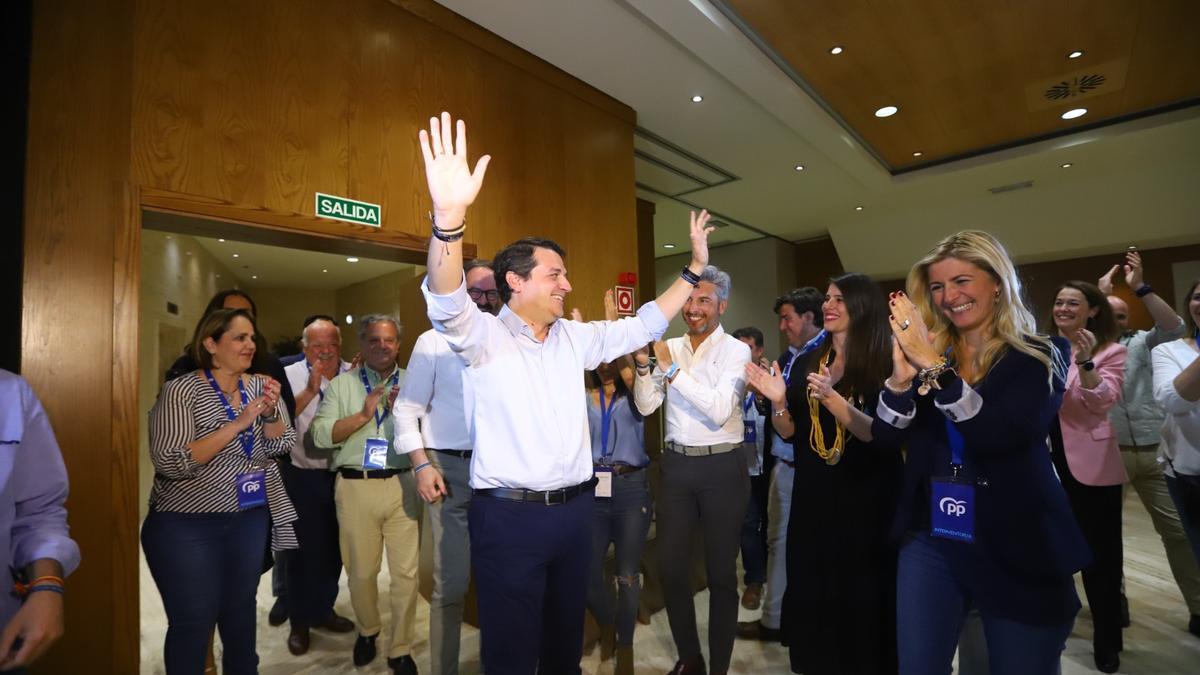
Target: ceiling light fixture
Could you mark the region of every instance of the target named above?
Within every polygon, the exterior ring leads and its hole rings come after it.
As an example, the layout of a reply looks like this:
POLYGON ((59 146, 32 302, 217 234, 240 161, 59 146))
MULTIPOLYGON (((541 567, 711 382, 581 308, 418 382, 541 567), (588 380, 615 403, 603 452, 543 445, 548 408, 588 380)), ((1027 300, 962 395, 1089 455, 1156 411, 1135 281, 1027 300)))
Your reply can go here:
POLYGON ((829 53, 833 55, 837 55, 841 54, 844 50, 842 46, 835 46, 831 48, 829 53))
POLYGON ((328 272, 328 269, 322 269, 323 274, 328 272))
POLYGON ((1067 59, 1075 59, 1083 56, 1085 52, 1081 50, 1075 50, 1067 54, 1067 59))
POLYGON ((857 211, 862 211, 863 209, 864 208, 860 205, 858 206, 856 206, 855 209, 857 211))
POLYGON ((800 165, 798 164, 793 168, 797 171, 804 171, 805 169, 804 165, 800 165))
POLYGON ((1061 116, 1062 119, 1067 120, 1075 119, 1084 115, 1089 111, 1085 108, 1077 108, 1064 112, 1061 116))
POLYGON ((252 279, 256 280, 259 277, 256 275, 252 275, 252 279))
POLYGON ((1060 165, 1063 169, 1069 168, 1073 166, 1073 163, 1068 162, 1060 165))
POLYGON ((690 100, 694 103, 699 103, 703 101, 704 100, 702 96, 700 95, 693 95, 690 100))
POLYGON ((898 112, 898 107, 890 105, 879 108, 875 112, 875 117, 884 118, 892 116, 898 112))
POLYGON ((920 157, 923 155, 923 151, 914 151, 912 154, 913 157, 920 157))
POLYGON ((235 258, 239 258, 240 256, 239 254, 235 253, 231 255, 233 256, 231 257, 235 258))
POLYGON ((663 248, 666 249, 673 249, 677 246, 676 245, 671 243, 665 243, 667 244, 663 244, 663 248))
POLYGON ((353 317, 350 313, 345 316, 345 321, 346 325, 350 325, 353 324, 353 317))
POLYGON ((218 241, 223 243, 224 241, 225 243, 225 239, 221 238, 219 239, 218 240, 218 241))
POLYGON ((346 261, 350 263, 355 263, 359 261, 359 258, 355 257, 348 257, 347 256, 346 261))

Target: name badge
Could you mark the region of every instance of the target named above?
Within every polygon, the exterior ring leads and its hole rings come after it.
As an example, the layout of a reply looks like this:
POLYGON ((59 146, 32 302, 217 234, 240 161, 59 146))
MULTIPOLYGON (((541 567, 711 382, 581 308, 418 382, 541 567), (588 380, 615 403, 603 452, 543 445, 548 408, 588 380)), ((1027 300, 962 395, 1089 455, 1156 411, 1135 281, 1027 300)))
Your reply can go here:
POLYGON ((376 438, 370 438, 366 440, 363 461, 363 467, 370 469, 382 469, 387 468, 387 459, 389 444, 386 439, 376 438))
POLYGON ((749 444, 756 443, 757 441, 756 422, 753 420, 743 420, 744 428, 744 433, 743 442, 749 444))
POLYGON ((613 471, 611 467, 605 466, 596 466, 594 474, 597 480, 594 496, 598 498, 612 498, 612 485, 613 471))
POLYGON ((931 534, 935 537, 970 543, 974 541, 974 514, 975 486, 971 483, 949 477, 931 479, 931 534))
POLYGON ((237 495, 239 509, 244 510, 266 505, 267 501, 265 479, 265 471, 260 470, 237 475, 237 495))

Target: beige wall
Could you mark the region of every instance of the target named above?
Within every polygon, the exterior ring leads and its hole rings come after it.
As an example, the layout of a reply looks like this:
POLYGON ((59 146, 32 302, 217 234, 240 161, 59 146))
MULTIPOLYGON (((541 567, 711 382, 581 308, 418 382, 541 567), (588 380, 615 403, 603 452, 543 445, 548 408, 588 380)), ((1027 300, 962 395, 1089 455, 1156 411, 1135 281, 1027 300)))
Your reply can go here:
POLYGON ((419 289, 426 270, 422 265, 410 268, 338 289, 335 293, 335 307, 342 329, 343 353, 349 361, 359 350, 359 341, 357 335, 357 322, 360 317, 373 313, 392 314, 400 319, 402 326, 401 345, 399 355, 401 365, 406 364, 416 337, 430 327, 426 314, 425 303, 419 289), (356 322, 352 325, 345 325, 345 315, 351 315, 356 322))
MULTIPOLYGON (((232 272, 190 237, 147 230, 141 236, 141 276, 139 330, 139 418, 145 420, 156 399, 166 367, 181 354, 210 298, 220 290, 236 286, 232 272), (179 314, 172 314, 166 310, 168 301, 178 306, 179 314)), ((140 436, 138 461, 139 487, 139 512, 144 518, 153 477, 153 468, 149 459, 147 427, 143 424, 140 436)))
POLYGON ((298 338, 301 334, 304 319, 313 314, 325 314, 336 316, 335 292, 328 290, 298 290, 282 288, 264 288, 254 287, 249 290, 258 308, 258 330, 265 338, 269 347, 286 338, 298 338))
MULTIPOLYGON (((730 274, 732 285, 728 308, 722 319, 723 328, 728 332, 747 326, 758 327, 763 333, 767 356, 772 359, 780 353, 782 342, 777 328, 778 320, 773 311, 773 303, 777 296, 794 287, 795 272, 791 266, 793 258, 792 245, 776 238, 762 238, 756 240, 718 247, 711 250, 710 262, 730 274)), ((681 269, 690 259, 690 253, 656 259, 655 264, 656 286, 660 292, 677 278, 681 269)), ((685 327, 680 317, 672 320, 666 337, 680 336, 685 332, 685 327)))

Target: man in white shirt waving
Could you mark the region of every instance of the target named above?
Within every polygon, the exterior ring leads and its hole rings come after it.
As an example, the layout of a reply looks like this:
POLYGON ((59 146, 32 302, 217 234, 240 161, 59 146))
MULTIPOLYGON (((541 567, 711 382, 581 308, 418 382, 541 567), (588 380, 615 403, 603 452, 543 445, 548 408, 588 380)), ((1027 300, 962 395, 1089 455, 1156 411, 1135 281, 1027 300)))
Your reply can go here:
POLYGON ((707 261, 708 213, 693 214, 691 225, 692 260, 679 279, 654 301, 642 306, 634 318, 586 323, 563 319, 565 295, 571 291, 560 246, 547 239, 524 238, 500 251, 492 261, 502 306, 497 317, 483 312, 470 300, 464 281, 461 244, 467 209, 478 194, 490 157, 481 157, 473 173, 467 163, 465 124, 459 120, 456 135, 447 112, 419 134, 433 206, 433 231, 423 288, 432 324, 464 362, 471 392, 474 451, 471 469, 472 500, 469 509, 471 560, 477 586, 483 670, 490 674, 579 673, 591 549, 594 476, 582 372, 629 353, 662 335, 670 317, 679 312, 707 261))
MULTIPOLYGON (((468 512, 471 500, 470 471, 473 444, 467 418, 463 385, 465 364, 440 333, 431 328, 418 338, 408 363, 405 383, 393 407, 396 429, 396 446, 401 454, 428 449, 427 457, 432 464, 417 474, 418 493, 431 505, 427 510, 433 545, 433 587, 430 599, 430 646, 431 668, 434 675, 457 675, 461 626, 470 575, 468 512)), ((501 306, 490 261, 472 260, 464 265, 467 293, 480 310, 495 315, 501 306)))
POLYGON ((662 457, 662 482, 656 505, 658 516, 657 540, 666 608, 679 659, 672 674, 705 674, 688 571, 694 530, 699 527, 703 535, 710 598, 709 619, 709 650, 713 675, 728 671, 736 629, 738 598, 736 567, 741 528, 751 489, 745 453, 737 451, 743 440, 742 398, 745 391, 744 369, 751 357, 749 346, 723 331, 719 320, 727 307, 731 286, 729 275, 712 265, 704 268, 683 309, 687 335, 654 344, 659 372, 652 374, 648 355, 637 354, 637 376, 634 387, 635 405, 644 416, 652 413, 667 399, 667 446, 662 457))

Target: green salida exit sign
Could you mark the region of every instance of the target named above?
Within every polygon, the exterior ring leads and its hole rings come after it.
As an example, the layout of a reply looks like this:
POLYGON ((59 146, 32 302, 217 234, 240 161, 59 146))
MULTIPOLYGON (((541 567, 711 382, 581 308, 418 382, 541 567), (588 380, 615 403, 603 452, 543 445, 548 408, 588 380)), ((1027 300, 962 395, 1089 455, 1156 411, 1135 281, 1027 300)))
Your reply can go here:
POLYGON ((381 209, 379 205, 317 192, 315 196, 315 212, 316 216, 374 227, 381 227, 381 209))

